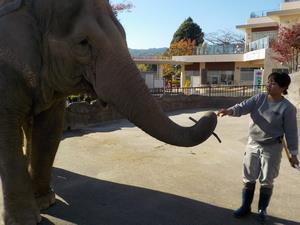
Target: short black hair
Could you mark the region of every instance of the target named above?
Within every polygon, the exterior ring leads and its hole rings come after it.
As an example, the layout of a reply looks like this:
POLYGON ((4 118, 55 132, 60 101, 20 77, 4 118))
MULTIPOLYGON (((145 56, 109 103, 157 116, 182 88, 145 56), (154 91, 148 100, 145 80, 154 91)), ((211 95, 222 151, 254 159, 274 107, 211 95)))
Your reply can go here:
POLYGON ((291 82, 291 78, 290 77, 287 73, 281 72, 272 72, 268 77, 269 80, 272 77, 277 84, 282 88, 286 88, 285 89, 283 92, 284 96, 285 95, 288 93, 287 90, 291 82))

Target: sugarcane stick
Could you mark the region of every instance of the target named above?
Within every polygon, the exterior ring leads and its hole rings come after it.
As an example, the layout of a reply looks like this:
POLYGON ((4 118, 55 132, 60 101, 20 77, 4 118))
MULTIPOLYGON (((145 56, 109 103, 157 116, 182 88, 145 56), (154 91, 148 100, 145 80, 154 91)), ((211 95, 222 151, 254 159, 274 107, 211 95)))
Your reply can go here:
MULTIPOLYGON (((215 136, 215 138, 219 141, 217 142, 221 143, 221 140, 215 132, 212 132, 213 136, 215 136)), ((191 117, 188 118, 195 123, 199 122, 195 119, 191 117)))
POLYGON ((295 168, 300 171, 300 169, 299 165, 295 165, 297 164, 293 165, 292 163, 291 156, 288 150, 287 144, 285 138, 283 138, 282 141, 283 147, 285 151, 286 154, 291 166, 294 168, 295 168))
POLYGON ((283 136, 282 141, 283 147, 287 156, 288 159, 291 165, 293 166, 291 162, 291 156, 288 150, 286 141, 284 137, 283 136))

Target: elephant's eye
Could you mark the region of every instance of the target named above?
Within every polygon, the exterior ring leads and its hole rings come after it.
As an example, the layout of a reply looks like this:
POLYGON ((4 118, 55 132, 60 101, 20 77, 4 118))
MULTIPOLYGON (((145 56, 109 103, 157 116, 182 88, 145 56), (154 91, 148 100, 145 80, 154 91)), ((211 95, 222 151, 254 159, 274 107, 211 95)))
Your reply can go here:
POLYGON ((81 41, 80 42, 79 44, 83 46, 84 46, 88 45, 88 41, 89 40, 85 39, 81 41))
POLYGON ((91 47, 89 43, 87 38, 85 38, 83 39, 74 43, 76 44, 73 47, 73 53, 75 57, 80 63, 84 63, 85 64, 90 62, 91 58, 91 47))

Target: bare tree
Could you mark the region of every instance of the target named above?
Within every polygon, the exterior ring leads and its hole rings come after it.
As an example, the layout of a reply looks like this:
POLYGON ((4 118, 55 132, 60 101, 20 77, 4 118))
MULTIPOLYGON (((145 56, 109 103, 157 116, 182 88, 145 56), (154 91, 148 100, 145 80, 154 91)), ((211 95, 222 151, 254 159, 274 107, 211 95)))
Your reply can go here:
POLYGON ((207 42, 208 44, 217 45, 225 45, 236 44, 240 44, 244 45, 245 41, 244 35, 240 34, 241 33, 234 32, 230 30, 218 30, 218 31, 206 34, 204 38, 207 42))
POLYGON ((210 49, 209 51, 213 52, 214 54, 233 53, 243 53, 244 50, 245 40, 243 35, 229 30, 219 30, 216 32, 210 33, 206 35, 205 34, 204 40, 205 38, 205 42, 202 46, 201 51, 204 53, 210 49))

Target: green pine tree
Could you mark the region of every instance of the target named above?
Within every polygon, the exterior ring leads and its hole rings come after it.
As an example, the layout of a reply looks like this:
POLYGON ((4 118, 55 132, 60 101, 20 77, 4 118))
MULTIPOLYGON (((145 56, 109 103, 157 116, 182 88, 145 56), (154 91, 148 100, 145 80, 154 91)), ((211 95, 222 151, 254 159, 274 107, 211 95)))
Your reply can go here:
POLYGON ((189 17, 183 22, 174 34, 172 39, 171 44, 175 42, 179 42, 181 40, 187 40, 189 39, 196 42, 196 46, 203 43, 204 41, 203 36, 204 38, 204 32, 203 34, 202 30, 198 24, 194 23, 191 17, 189 17))

